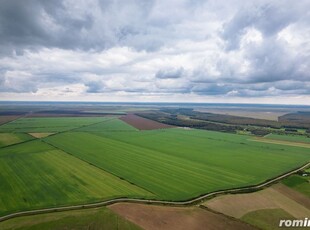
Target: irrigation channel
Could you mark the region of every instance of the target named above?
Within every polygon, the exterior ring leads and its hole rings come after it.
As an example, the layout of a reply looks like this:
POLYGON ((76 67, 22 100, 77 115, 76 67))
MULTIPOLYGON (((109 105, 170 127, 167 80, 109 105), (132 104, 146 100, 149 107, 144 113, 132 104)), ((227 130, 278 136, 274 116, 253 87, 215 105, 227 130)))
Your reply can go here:
POLYGON ((124 198, 120 198, 93 203, 78 205, 49 208, 33 210, 17 212, 0 217, 0 222, 10 219, 18 217, 49 213, 56 212, 64 211, 75 210, 100 207, 122 202, 149 204, 167 205, 174 206, 188 206, 193 205, 208 198, 219 195, 231 193, 241 193, 252 192, 256 190, 260 190, 262 188, 266 186, 274 183, 293 174, 310 166, 310 161, 300 167, 281 175, 274 178, 268 180, 260 184, 252 186, 230 189, 217 191, 213 192, 185 201, 170 201, 150 200, 144 199, 124 198))

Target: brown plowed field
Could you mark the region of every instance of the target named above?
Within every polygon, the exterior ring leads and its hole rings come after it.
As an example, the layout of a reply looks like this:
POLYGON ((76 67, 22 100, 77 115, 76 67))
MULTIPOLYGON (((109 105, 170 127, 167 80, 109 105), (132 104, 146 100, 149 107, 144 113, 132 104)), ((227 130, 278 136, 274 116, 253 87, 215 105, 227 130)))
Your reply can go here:
POLYGON ((217 197, 208 201, 204 203, 205 206, 211 209, 229 216, 240 218, 246 214, 254 211, 268 209, 283 209, 283 210, 296 218, 304 218, 310 216, 310 211, 305 205, 301 205, 301 199, 304 199, 303 202, 309 202, 309 198, 301 195, 297 195, 284 185, 279 185, 277 184, 265 189, 260 191, 247 194, 243 194, 225 195, 217 197))
POLYGON ((162 129, 175 127, 161 123, 151 120, 145 118, 132 114, 127 114, 129 115, 122 116, 120 119, 125 122, 134 127, 140 130, 145 130, 162 129))
POLYGON ((109 208, 121 216, 147 230, 159 229, 164 230, 189 230, 187 229, 196 230, 202 230, 209 229, 207 230, 229 229, 236 230, 255 229, 255 228, 240 221, 229 218, 221 214, 217 214, 207 210, 196 207, 174 207, 150 205, 126 203, 119 203, 109 206, 109 208))
POLYGON ((305 207, 310 210, 310 201, 309 197, 308 197, 303 194, 292 189, 291 188, 279 183, 279 184, 274 185, 273 187, 275 190, 288 197, 305 207))
POLYGON ((0 125, 7 123, 14 120, 18 119, 20 116, 16 116, 12 115, 13 116, 0 116, 0 125))

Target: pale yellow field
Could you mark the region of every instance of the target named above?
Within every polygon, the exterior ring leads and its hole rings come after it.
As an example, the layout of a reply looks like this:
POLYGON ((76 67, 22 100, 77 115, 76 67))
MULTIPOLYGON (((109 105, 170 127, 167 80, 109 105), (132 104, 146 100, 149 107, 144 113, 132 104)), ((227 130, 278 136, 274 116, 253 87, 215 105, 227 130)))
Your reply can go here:
POLYGON ((281 140, 266 139, 264 138, 255 137, 255 138, 248 139, 248 141, 253 141, 267 143, 283 145, 293 146, 298 147, 310 148, 310 144, 306 143, 297 142, 293 142, 281 140))
POLYGON ((212 108, 208 109, 195 109, 195 111, 203 112, 207 112, 211 113, 227 115, 237 116, 253 118, 257 119, 261 119, 272 120, 277 121, 279 116, 289 113, 289 111, 277 111, 269 110, 271 111, 261 110, 239 109, 219 109, 212 108))
POLYGON ((43 138, 51 135, 55 133, 29 133, 30 135, 36 138, 43 138))

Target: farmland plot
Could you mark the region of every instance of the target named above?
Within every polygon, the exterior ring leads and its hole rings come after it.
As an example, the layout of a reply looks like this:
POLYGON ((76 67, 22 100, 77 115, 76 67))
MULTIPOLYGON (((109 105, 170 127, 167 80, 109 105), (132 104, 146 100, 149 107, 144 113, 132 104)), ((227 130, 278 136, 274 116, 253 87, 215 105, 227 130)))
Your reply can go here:
POLYGON ((187 160, 205 165, 212 165, 220 168, 224 170, 230 170, 242 175, 247 175, 252 177, 254 182, 258 183, 292 169, 300 165, 307 163, 310 159, 310 154, 309 149, 283 145, 256 142, 248 141, 248 137, 246 136, 194 129, 188 130, 177 128, 178 129, 157 130, 131 133, 129 136, 124 133, 95 133, 98 135, 156 151, 187 160))
POLYGON ((188 199, 216 189, 222 189, 236 185, 245 185, 254 178, 247 175, 242 175, 237 172, 227 170, 223 170, 223 168, 211 165, 204 165, 197 162, 191 162, 187 160, 152 150, 91 134, 74 132, 69 132, 49 137, 45 140, 54 145, 75 156, 99 167, 127 180, 156 194, 158 199, 177 200, 188 199), (83 145, 82 143, 88 143, 88 145, 83 145), (81 143, 80 146, 74 143, 81 143))
POLYGON ((0 149, 0 215, 22 210, 34 209, 83 203, 87 203, 119 197, 150 197, 153 195, 142 189, 101 170, 46 144, 36 140, 3 149, 0 149))
POLYGON ((77 130, 77 131, 92 132, 100 132, 119 131, 137 131, 137 129, 118 119, 114 117, 111 118, 106 120, 106 121, 96 124, 83 127, 77 130))
POLYGON ((0 132, 25 132, 29 133, 52 132, 59 132, 69 130, 76 128, 101 122, 112 118, 106 117, 89 117, 85 118, 75 117, 60 117, 56 118, 22 118, 0 126, 0 132))
POLYGON ((305 143, 309 143, 310 145, 310 138, 305 136, 293 135, 280 135, 274 134, 270 134, 265 137, 265 138, 275 140, 279 140, 295 142, 305 143))
POLYGON ((32 138, 31 136, 23 133, 0 133, 0 147, 2 147, 18 143, 28 140, 31 140, 32 138))
POLYGON ((120 119, 125 122, 134 127, 140 130, 148 130, 159 129, 172 128, 173 126, 161 123, 148 119, 132 114, 127 114, 129 115, 123 116, 120 119))
POLYGON ((249 185, 259 183, 306 163, 309 159, 309 152, 305 149, 296 147, 271 145, 258 143, 246 142, 246 138, 241 136, 194 130, 170 129, 155 131, 133 132, 128 133, 122 132, 91 133, 73 132, 64 133, 46 138, 48 142, 75 156, 125 179, 156 194, 158 199, 173 200, 184 200, 213 191, 249 185), (79 145, 73 143, 80 143, 79 145))
POLYGON ((0 215, 17 211, 75 204, 87 203, 121 197, 132 197, 148 199, 153 198, 161 200, 187 200, 213 191, 251 185, 259 183, 288 171, 308 162, 310 158, 309 149, 286 145, 248 141, 246 136, 191 129, 187 130, 179 128, 139 131, 115 117, 109 117, 76 118, 23 118, 0 126, 0 135, 33 138, 23 132, 33 133, 40 138, 0 149, 0 215), (47 133, 56 133, 45 138, 47 133))

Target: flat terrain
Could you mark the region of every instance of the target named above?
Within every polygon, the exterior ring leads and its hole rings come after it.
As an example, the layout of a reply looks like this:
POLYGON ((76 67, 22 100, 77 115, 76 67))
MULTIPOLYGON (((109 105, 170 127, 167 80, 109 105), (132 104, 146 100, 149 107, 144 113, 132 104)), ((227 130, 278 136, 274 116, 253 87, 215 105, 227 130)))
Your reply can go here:
POLYGON ((38 140, 22 144, 0 149, 0 166, 1 170, 0 177, 0 215, 6 214, 22 210, 36 209, 46 207, 50 207, 92 202, 120 197, 151 197, 152 195, 148 192, 123 180, 78 159, 38 140))
POLYGON ((0 147, 2 147, 18 143, 29 140, 33 139, 32 138, 30 135, 22 133, 0 133, 0 147))
POLYGON ((283 140, 275 139, 269 139, 260 137, 257 137, 249 139, 250 141, 254 141, 258 142, 274 144, 282 145, 293 146, 306 148, 310 148, 310 143, 296 142, 283 140))
POLYGON ((67 132, 47 137, 45 141, 81 159, 154 193, 159 199, 170 200, 186 200, 212 191, 256 184, 295 168, 309 161, 309 149, 287 146, 283 146, 247 141, 247 137, 237 135, 197 130, 187 130, 175 128, 138 132, 95 132, 91 133, 81 132, 67 132))
POLYGON ((30 135, 36 138, 43 138, 53 134, 55 133, 46 133, 42 132, 44 133, 27 133, 30 135))
POLYGON ((105 122, 98 123, 84 127, 77 129, 77 131, 90 132, 101 132, 120 131, 137 131, 137 129, 130 125, 122 121, 116 117, 111 117, 104 121, 105 122))
POLYGON ((103 206, 102 208, 71 211, 61 212, 57 213, 42 214, 34 216, 22 217, 16 218, 9 220, 0 223, 0 229, 5 230, 26 230, 30 229, 43 230, 54 230, 77 229, 107 230, 119 229, 130 230, 137 230, 142 229, 134 224, 128 221, 103 206))
POLYGON ((209 109, 196 109, 196 111, 203 112, 207 112, 211 113, 228 115, 237 116, 247 117, 251 118, 262 119, 272 120, 277 121, 279 117, 284 115, 290 112, 290 110, 284 110, 264 109, 250 109, 230 108, 211 108, 209 109))
POLYGON ((128 220, 138 225, 144 229, 151 230, 155 230, 159 229, 166 230, 184 230, 190 229, 197 230, 203 230, 207 229, 209 230, 228 229, 237 230, 256 229, 249 225, 243 223, 239 221, 228 218, 223 215, 216 214, 212 212, 196 207, 183 208, 181 207, 169 207, 150 205, 134 204, 124 203, 120 203, 109 206, 110 209, 122 216, 128 220))
MULTIPOLYGON (((310 186, 309 181, 310 177, 309 176, 305 177, 298 175, 292 175, 292 176, 283 180, 282 183, 291 188, 309 197, 310 197, 310 186)), ((309 208, 310 210, 310 207, 309 208)))
POLYGON ((154 121, 132 114, 128 114, 128 115, 121 117, 120 119, 125 122, 139 130, 150 130, 159 129, 172 128, 173 126, 168 125, 154 121))
POLYGON ((280 135, 274 134, 270 134, 266 136, 265 137, 265 138, 274 140, 278 140, 294 142, 305 143, 309 143, 310 145, 310 138, 305 136, 295 135, 280 135))
MULTIPOLYGON (((213 191, 252 185, 260 183, 289 171, 309 162, 310 156, 309 149, 296 146, 248 141, 248 136, 193 129, 171 128, 167 129, 163 126, 151 127, 156 130, 138 130, 142 128, 132 126, 115 116, 103 116, 101 117, 66 117, 22 118, 0 126, 1 141, 5 142, 0 150, 0 216, 19 211, 90 203, 122 197, 178 201, 191 199, 213 191), (13 140, 18 137, 22 140, 17 142, 13 140), (28 133, 32 134, 39 139, 34 139, 28 133)), ((142 122, 144 129, 148 129, 152 126, 142 122)), ((144 121, 148 120, 138 117, 144 121)))
POLYGON ((309 198, 290 190, 291 189, 281 184, 277 184, 264 190, 252 193, 247 194, 225 195, 207 201, 204 205, 211 209, 225 214, 236 218, 240 218, 249 213, 254 211, 270 209, 280 209, 286 212, 295 218, 301 219, 310 216, 309 202, 309 198))
POLYGON ((106 117, 88 117, 84 118, 76 117, 71 117, 53 118, 47 117, 45 118, 22 118, 0 126, 0 132, 24 132, 28 133, 43 132, 59 132, 69 130, 83 126, 89 125, 101 122, 110 118, 106 117))
MULTIPOLYGON (((280 220, 287 219, 291 220, 295 219, 293 216, 286 212, 282 209, 263 209, 261 210, 253 211, 246 214, 241 218, 241 220, 247 223, 249 223, 259 228, 259 229, 274 230, 279 230, 284 228, 282 226, 280 229, 279 224, 280 220)), ((297 230, 306 229, 304 228, 297 228, 299 227, 287 228, 285 226, 285 229, 292 229, 297 230)))
MULTIPOLYGON (((261 191, 247 194, 225 195, 214 198, 204 203, 204 205, 213 210, 217 211, 226 215, 234 217, 258 227, 262 229, 279 229, 279 221, 282 219, 303 219, 310 216, 310 198, 280 183, 279 183, 261 191)), ((298 227, 293 229, 299 229, 298 227)))
POLYGON ((4 115, 0 116, 0 125, 7 123, 14 120, 18 119, 20 116, 13 116, 15 115, 7 116, 2 116, 4 115))

